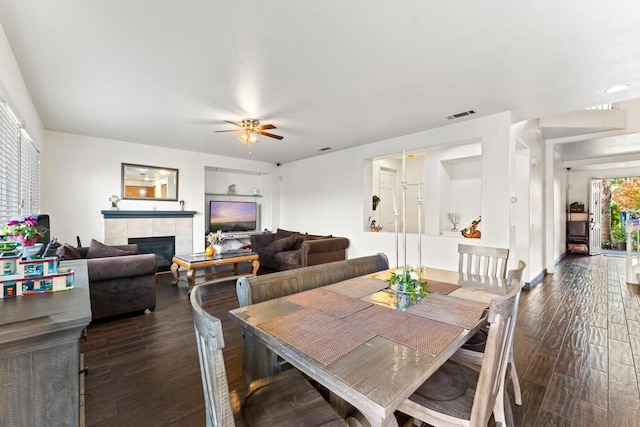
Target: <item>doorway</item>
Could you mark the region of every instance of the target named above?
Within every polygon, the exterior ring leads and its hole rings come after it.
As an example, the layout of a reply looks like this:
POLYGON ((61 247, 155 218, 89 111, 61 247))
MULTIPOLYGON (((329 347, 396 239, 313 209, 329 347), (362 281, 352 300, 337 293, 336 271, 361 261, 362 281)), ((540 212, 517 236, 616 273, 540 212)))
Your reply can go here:
MULTIPOLYGON (((593 217, 593 222, 600 226, 599 239, 599 245, 601 249, 610 253, 626 251, 626 234, 625 227, 628 220, 640 217, 640 176, 630 177, 608 178, 600 179, 596 178, 592 179, 592 186, 599 185, 601 190, 599 199, 601 204, 598 212, 592 209, 592 213, 600 213, 600 218, 593 217)), ((634 235, 632 243, 635 249, 638 244, 634 235)), ((592 197, 596 194, 592 191, 592 197)))

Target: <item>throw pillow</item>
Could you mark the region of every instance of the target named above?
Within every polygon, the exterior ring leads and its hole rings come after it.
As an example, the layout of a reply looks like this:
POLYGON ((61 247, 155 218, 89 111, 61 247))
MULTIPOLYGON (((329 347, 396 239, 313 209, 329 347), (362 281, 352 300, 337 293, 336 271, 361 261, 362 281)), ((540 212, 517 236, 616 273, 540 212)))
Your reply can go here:
POLYGON ((286 230, 278 228, 275 234, 276 234, 275 239, 278 240, 287 237, 293 236, 297 236, 300 234, 299 232, 291 231, 286 230))
POLYGON ((92 240, 90 246, 87 253, 87 258, 99 258, 121 256, 129 255, 133 255, 132 252, 110 246, 104 244, 93 239, 92 240))
POLYGON ((56 251, 56 255, 60 261, 67 260, 80 259, 81 255, 76 248, 68 244, 64 244, 64 245, 59 247, 56 251))
POLYGON ((295 246, 296 242, 296 236, 290 236, 276 240, 268 245, 265 249, 266 252, 275 253, 292 250, 295 246))

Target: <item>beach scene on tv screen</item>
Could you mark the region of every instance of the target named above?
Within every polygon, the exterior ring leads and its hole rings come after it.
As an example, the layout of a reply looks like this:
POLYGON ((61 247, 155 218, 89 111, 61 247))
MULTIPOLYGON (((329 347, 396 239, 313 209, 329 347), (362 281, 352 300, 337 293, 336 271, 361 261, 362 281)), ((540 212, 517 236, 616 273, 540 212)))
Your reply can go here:
POLYGON ((232 202, 211 202, 210 209, 210 231, 215 232, 219 230, 224 232, 231 231, 251 231, 256 230, 256 203, 232 202))

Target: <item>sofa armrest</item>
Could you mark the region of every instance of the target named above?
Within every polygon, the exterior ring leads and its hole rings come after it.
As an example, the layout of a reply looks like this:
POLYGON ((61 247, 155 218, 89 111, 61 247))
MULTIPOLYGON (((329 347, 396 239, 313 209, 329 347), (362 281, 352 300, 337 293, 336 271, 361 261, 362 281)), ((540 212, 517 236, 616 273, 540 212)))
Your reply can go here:
POLYGON ((90 281, 100 281, 130 277, 155 274, 157 270, 157 259, 155 254, 140 254, 134 255, 100 258, 93 258, 87 259, 88 273, 90 281))
POLYGON ((259 234, 250 236, 250 240, 252 247, 252 252, 260 252, 275 240, 276 235, 272 233, 273 234, 259 234))
POLYGON ((345 252, 349 245, 349 239, 342 237, 329 237, 331 238, 312 240, 307 240, 302 243, 301 252, 301 262, 302 266, 307 266, 342 260, 346 259, 346 252, 345 252))
POLYGON ((331 251, 340 250, 344 250, 348 248, 349 244, 349 239, 342 237, 329 237, 324 239, 311 240, 307 240, 302 243, 302 249, 308 254, 331 251))

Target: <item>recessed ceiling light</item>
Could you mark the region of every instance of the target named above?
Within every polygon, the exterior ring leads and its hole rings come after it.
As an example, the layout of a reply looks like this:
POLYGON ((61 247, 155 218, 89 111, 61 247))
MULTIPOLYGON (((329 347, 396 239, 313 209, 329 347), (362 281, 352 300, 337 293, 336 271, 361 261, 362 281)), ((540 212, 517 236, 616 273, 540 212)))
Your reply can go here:
POLYGON ((615 85, 610 87, 605 90, 606 93, 613 93, 625 90, 626 89, 630 86, 629 85, 623 84, 618 84, 620 85, 615 85))

